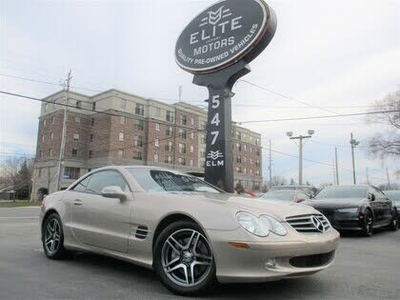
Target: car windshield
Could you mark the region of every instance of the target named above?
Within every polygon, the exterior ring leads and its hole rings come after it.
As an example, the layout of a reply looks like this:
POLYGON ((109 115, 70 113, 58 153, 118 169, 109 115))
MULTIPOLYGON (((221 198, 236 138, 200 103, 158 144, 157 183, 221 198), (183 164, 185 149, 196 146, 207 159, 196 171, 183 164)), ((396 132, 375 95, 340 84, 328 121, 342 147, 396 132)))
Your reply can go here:
POLYGON ((289 190, 278 190, 274 191, 271 191, 264 194, 261 198, 268 199, 275 199, 279 200, 292 201, 295 191, 289 190))
POLYGON ((132 169, 127 169, 131 175, 137 182, 145 191, 153 193, 172 192, 203 192, 220 193, 221 191, 209 184, 193 176, 170 172, 171 171, 161 170, 138 169, 130 168, 132 169))
POLYGON ((395 202, 400 204, 400 191, 384 191, 384 193, 390 200, 395 201, 395 202))
POLYGON ((327 187, 321 190, 314 198, 315 199, 337 198, 365 198, 367 194, 367 187, 361 186, 330 186, 332 187, 327 187))

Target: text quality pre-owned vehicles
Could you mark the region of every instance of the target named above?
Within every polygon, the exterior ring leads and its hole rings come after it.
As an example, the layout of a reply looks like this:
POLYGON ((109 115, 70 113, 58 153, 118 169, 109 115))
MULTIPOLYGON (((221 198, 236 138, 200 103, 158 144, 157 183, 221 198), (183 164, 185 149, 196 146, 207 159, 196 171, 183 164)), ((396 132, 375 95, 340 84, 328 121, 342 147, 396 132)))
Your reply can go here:
POLYGON ((367 185, 340 185, 326 187, 319 192, 313 199, 305 202, 318 210, 328 218, 333 227, 339 230, 359 230, 365 236, 371 236, 374 228, 378 228, 387 227, 393 230, 397 230, 398 226, 397 221, 397 210, 392 201, 381 191, 375 187, 367 185))
POLYGON ((297 203, 310 199, 309 195, 302 191, 296 190, 291 190, 287 189, 289 190, 275 190, 269 191, 261 196, 262 199, 278 200, 297 203))
POLYGON ((84 250, 124 259, 155 270, 163 284, 174 293, 185 295, 195 294, 210 288, 217 282, 260 282, 313 274, 330 266, 333 262, 335 250, 339 242, 339 233, 330 226, 326 218, 312 207, 295 206, 283 203, 268 203, 264 200, 236 197, 222 191, 195 177, 170 170, 150 167, 115 166, 98 169, 85 175, 64 191, 53 193, 44 199, 40 217, 43 247, 47 258, 58 259, 69 250, 84 250))

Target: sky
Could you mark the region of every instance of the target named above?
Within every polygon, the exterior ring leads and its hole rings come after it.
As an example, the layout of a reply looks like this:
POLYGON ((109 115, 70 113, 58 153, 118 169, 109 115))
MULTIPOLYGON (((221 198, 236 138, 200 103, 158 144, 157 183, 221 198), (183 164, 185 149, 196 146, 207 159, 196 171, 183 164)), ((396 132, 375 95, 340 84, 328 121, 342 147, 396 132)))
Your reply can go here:
MULTIPOLYGON (((355 150, 357 183, 369 182, 377 186, 388 182, 400 184, 400 177, 395 174, 400 167, 400 160, 372 158, 367 151, 368 139, 377 133, 388 133, 392 128, 382 123, 368 122, 371 117, 361 116, 295 120, 287 119, 357 113, 373 110, 373 103, 400 88, 400 0, 363 1, 355 0, 270 0, 266 3, 276 12, 278 26, 275 35, 266 49, 250 64, 251 72, 239 80, 233 88, 232 109, 233 120, 245 127, 262 134, 264 180, 268 181, 269 140, 272 146, 272 175, 298 180, 298 166, 299 146, 285 134, 291 130, 294 136, 305 135, 310 128, 316 132, 305 143, 303 149, 303 181, 317 185, 334 182, 334 171, 335 146, 338 152, 339 180, 340 184, 351 184, 353 180, 350 142, 350 133, 360 143, 355 150)), ((180 33, 193 17, 216 1, 182 0, 72 1, 64 0, 40 1, 0 0, 0 90, 38 98, 43 98, 61 89, 68 72, 72 70, 71 90, 89 95, 93 95, 112 88, 170 103, 178 102, 178 87, 182 85, 182 101, 204 107, 208 92, 206 88, 192 84, 193 76, 178 67, 174 58, 175 43, 180 33)), ((0 94, 0 160, 8 157, 35 156, 40 102, 0 94)))

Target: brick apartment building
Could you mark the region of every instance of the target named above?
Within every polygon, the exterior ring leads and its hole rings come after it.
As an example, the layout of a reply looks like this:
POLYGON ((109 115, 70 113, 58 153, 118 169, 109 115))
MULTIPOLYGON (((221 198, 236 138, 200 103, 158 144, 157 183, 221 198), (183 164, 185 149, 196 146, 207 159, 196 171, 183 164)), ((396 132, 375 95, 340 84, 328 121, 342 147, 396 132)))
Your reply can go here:
MULTIPOLYGON (((37 195, 41 191, 52 192, 66 187, 88 171, 107 165, 152 165, 178 169, 185 172, 203 172, 206 153, 206 131, 207 111, 196 106, 181 102, 171 105, 156 100, 144 98, 113 89, 93 96, 88 96, 74 92, 68 92, 68 104, 66 91, 60 91, 43 99, 39 121, 39 125, 36 156, 33 175, 33 195, 37 195), (64 153, 60 153, 64 124, 64 115, 66 115, 64 153), (58 174, 62 174, 59 187, 58 184, 58 174)), ((239 181, 247 188, 259 190, 262 184, 262 168, 261 135, 233 123, 232 130, 232 148, 234 160, 234 177, 235 183, 239 181)))

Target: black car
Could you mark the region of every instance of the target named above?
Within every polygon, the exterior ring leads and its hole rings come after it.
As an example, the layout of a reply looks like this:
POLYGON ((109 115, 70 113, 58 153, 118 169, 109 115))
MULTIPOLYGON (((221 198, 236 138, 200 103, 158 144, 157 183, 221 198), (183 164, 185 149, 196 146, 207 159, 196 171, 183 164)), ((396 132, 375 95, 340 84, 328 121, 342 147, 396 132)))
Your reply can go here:
MULTIPOLYGON (((385 190, 384 192, 386 196, 388 196, 389 199, 393 201, 395 205, 398 212, 400 211, 400 190, 385 190)), ((400 212, 398 215, 398 224, 400 224, 400 212)))
POLYGON ((341 185, 337 186, 330 186, 323 189, 312 199, 304 202, 302 202, 314 207, 326 216, 336 230, 357 230, 361 232, 363 236, 371 236, 374 228, 379 228, 386 227, 396 231, 398 227, 398 215, 397 210, 394 204, 382 191, 375 187, 368 185, 341 185))

